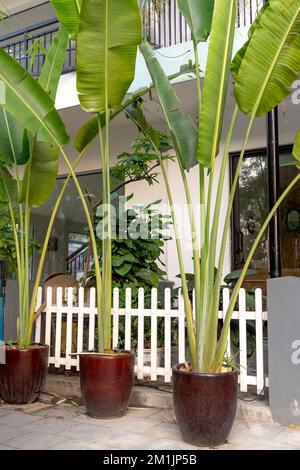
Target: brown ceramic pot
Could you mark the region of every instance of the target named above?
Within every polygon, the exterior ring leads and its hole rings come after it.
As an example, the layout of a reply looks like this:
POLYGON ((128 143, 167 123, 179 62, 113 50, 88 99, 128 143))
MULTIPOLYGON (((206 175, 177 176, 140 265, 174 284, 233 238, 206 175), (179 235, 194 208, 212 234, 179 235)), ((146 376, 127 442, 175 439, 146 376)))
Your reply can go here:
POLYGON ((34 345, 28 349, 6 348, 5 364, 0 364, 0 396, 3 401, 10 404, 25 404, 32 403, 38 398, 45 381, 48 367, 48 359, 49 347, 45 345, 34 345))
POLYGON ((196 446, 215 447, 223 444, 226 440, 230 432, 233 425, 236 413, 238 393, 238 372, 236 371, 226 373, 214 374, 205 374, 193 372, 180 371, 180 365, 176 365, 173 369, 173 397, 175 416, 184 440, 189 443, 196 446))
POLYGON ((122 416, 125 414, 132 394, 134 381, 134 374, 135 354, 130 352, 123 351, 104 354, 80 354, 80 381, 83 400, 89 415, 95 418, 114 418, 122 416))

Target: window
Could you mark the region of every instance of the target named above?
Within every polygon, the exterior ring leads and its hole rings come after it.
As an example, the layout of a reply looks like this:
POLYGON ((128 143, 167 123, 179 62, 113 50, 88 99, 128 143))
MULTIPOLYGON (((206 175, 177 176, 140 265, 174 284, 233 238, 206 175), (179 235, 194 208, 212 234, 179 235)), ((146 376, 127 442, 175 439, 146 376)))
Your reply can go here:
MULTIPOLYGON (((43 272, 43 281, 50 275, 56 273, 70 273, 75 277, 80 278, 83 270, 88 240, 88 234, 86 218, 84 211, 73 180, 71 180, 67 188, 62 202, 59 208, 52 232, 43 272)), ((32 211, 32 223, 34 227, 35 238, 42 243, 44 239, 50 216, 57 198, 62 188, 65 181, 65 177, 58 179, 52 195, 48 202, 43 206, 32 211)), ((88 205, 91 209, 101 200, 101 190, 102 184, 101 173, 97 172, 78 175, 78 179, 87 201, 88 205)), ((35 258, 34 267, 37 268, 39 255, 35 252, 35 258)))
MULTIPOLYGON (((234 207, 232 221, 232 269, 239 269, 243 266, 255 239, 268 213, 268 190, 267 157, 265 148, 246 153, 240 172, 239 182, 234 207)), ((281 206, 279 213, 281 231, 280 236, 282 275, 293 275, 300 276, 300 184, 298 184, 281 206)), ((268 233, 266 232, 251 262, 251 267, 258 273, 252 277, 257 286, 264 285, 269 275, 269 256, 268 233)), ((294 178, 298 171, 295 166, 293 157, 291 153, 291 147, 280 147, 280 192, 282 193, 294 178)), ((235 173, 239 155, 235 153, 232 157, 232 178, 235 173)))

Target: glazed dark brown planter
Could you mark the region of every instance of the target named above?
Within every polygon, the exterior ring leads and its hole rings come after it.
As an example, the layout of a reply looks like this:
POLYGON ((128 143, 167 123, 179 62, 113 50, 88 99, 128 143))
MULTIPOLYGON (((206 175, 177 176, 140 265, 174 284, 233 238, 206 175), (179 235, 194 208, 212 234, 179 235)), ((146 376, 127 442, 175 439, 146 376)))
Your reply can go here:
POLYGON ((173 399, 175 416, 184 440, 193 445, 201 447, 216 447, 223 444, 228 437, 234 422, 237 408, 238 388, 238 372, 236 371, 226 373, 214 374, 206 374, 191 372, 181 371, 178 365, 173 368, 173 399))
POLYGON ((134 374, 135 354, 130 352, 119 352, 108 354, 80 354, 80 382, 83 401, 87 409, 87 413, 94 418, 114 418, 123 416, 126 412, 132 394, 134 381, 134 374))
POLYGON ((49 347, 45 345, 35 345, 27 349, 6 348, 5 364, 0 364, 0 396, 3 401, 9 404, 26 404, 33 403, 38 397, 45 382, 48 366, 48 359, 49 347))

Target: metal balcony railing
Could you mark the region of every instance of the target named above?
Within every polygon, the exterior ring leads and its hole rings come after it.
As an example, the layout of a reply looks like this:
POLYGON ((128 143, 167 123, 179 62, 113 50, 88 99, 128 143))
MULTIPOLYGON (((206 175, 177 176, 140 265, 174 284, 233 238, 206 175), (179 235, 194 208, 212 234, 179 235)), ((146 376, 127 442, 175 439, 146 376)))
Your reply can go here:
MULTIPOLYGON (((45 56, 43 50, 48 48, 59 26, 58 20, 55 18, 35 24, 20 30, 0 36, 0 47, 2 47, 11 55, 25 68, 29 70, 36 78, 40 74, 44 61, 45 56), (41 47, 35 55, 35 59, 32 65, 31 60, 32 54, 31 47, 34 41, 38 41, 41 47)), ((166 47, 176 44, 185 42, 191 40, 191 33, 184 19, 178 9, 177 0, 163 0, 149 1, 143 15, 144 35, 155 48, 166 47)), ((238 27, 250 26, 255 18, 263 3, 263 0, 238 0, 238 17, 237 19, 238 27)), ((76 42, 70 39, 64 65, 63 74, 76 70, 76 42)))

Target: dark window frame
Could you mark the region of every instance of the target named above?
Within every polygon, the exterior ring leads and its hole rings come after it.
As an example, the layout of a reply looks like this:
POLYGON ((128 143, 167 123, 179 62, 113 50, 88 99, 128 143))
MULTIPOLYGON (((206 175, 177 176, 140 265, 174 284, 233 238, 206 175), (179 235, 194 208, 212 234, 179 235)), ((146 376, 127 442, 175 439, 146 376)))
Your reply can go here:
MULTIPOLYGON (((230 249, 231 253, 231 267, 232 271, 237 270, 241 268, 240 264, 238 260, 239 250, 239 245, 241 245, 241 241, 239 228, 240 210, 239 185, 237 187, 233 205, 233 208, 231 218, 231 238, 230 236, 231 245, 230 249)), ((239 155, 240 157, 240 151, 230 153, 229 163, 230 165, 230 190, 231 190, 237 166, 239 155)), ((260 147, 251 149, 245 151, 244 159, 254 157, 259 154, 262 155, 267 156, 267 147, 260 147)), ((286 145, 282 145, 278 148, 280 153, 291 153, 293 148, 293 144, 288 144, 286 145)))

